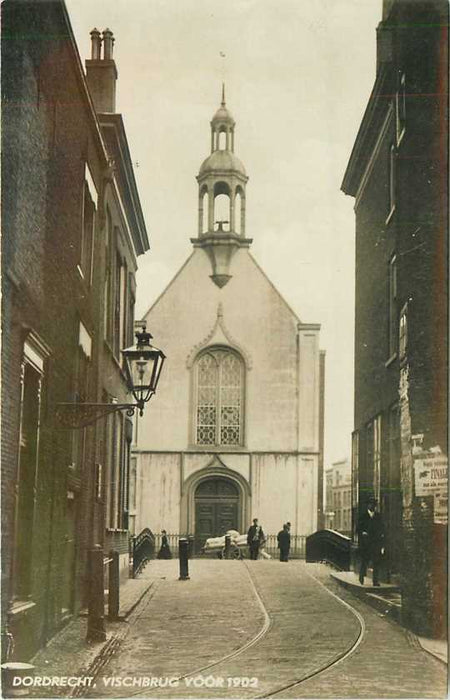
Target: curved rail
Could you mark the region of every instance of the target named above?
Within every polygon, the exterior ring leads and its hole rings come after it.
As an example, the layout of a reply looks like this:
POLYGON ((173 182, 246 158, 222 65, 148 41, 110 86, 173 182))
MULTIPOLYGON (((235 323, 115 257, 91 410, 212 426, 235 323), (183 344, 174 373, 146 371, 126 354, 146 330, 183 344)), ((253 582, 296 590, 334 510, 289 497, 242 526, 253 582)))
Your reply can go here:
MULTIPOLYGON (((263 695, 253 695, 255 699, 275 697, 280 693, 293 688, 325 672, 341 663, 354 653, 361 643, 365 633, 365 622, 361 614, 350 604, 339 597, 312 574, 306 570, 307 575, 311 578, 356 617, 359 623, 359 631, 349 647, 342 652, 339 657, 330 663, 324 663, 304 676, 279 686, 263 695)), ((258 633, 240 647, 216 660, 174 678, 174 680, 180 681, 192 676, 196 676, 244 653, 250 648, 254 646, 268 633, 272 624, 272 620, 258 591, 257 586, 244 559, 243 563, 245 567, 256 599, 264 615, 264 622, 258 633)), ((165 688, 147 688, 129 693, 129 697, 144 695, 148 696, 155 692, 162 694, 165 688)), ((144 612, 147 606, 146 604, 143 609, 135 615, 134 620, 138 619, 144 612)))
POLYGON ((354 653, 361 643, 365 632, 365 622, 363 617, 355 608, 335 594, 326 586, 314 576, 310 572, 306 571, 309 577, 313 579, 333 597, 340 603, 352 612, 352 613, 358 620, 360 626, 359 631, 354 641, 348 649, 344 650, 340 656, 332 662, 323 664, 314 670, 302 677, 284 685, 263 695, 255 696, 257 698, 267 698, 274 697, 280 693, 293 688, 325 672, 341 663, 354 653))
MULTIPOLYGON (((257 601, 264 615, 264 621, 263 625, 258 633, 243 645, 237 649, 208 664, 173 678, 177 681, 180 681, 191 676, 195 676, 240 655, 259 642, 267 633, 271 626, 271 618, 265 607, 261 597, 252 578, 247 565, 245 565, 246 570, 257 601)), ((128 694, 131 697, 146 694, 148 695, 153 692, 164 690, 163 688, 156 688, 152 689, 145 689, 128 694)))

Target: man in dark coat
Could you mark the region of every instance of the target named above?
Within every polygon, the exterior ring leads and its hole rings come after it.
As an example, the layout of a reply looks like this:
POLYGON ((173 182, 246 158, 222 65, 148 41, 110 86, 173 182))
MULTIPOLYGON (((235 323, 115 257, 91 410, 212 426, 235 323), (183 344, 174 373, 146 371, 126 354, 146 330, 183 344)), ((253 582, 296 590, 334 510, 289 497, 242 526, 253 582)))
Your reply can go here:
POLYGON ((264 534, 262 528, 258 523, 258 519, 253 519, 253 525, 249 529, 247 535, 247 542, 250 549, 250 559, 254 560, 258 560, 259 549, 262 543, 265 539, 264 534))
POLYGON ((359 579, 361 585, 364 585, 364 578, 367 573, 367 565, 372 562, 373 569, 373 586, 379 586, 379 568, 382 554, 384 554, 384 528, 381 514, 376 511, 377 500, 374 497, 369 498, 366 511, 361 514, 358 523, 357 531, 359 538, 359 545, 361 560, 359 579))
POLYGON ((288 562, 289 553, 290 545, 290 538, 289 525, 284 523, 282 530, 277 534, 278 547, 280 551, 280 562, 288 562))

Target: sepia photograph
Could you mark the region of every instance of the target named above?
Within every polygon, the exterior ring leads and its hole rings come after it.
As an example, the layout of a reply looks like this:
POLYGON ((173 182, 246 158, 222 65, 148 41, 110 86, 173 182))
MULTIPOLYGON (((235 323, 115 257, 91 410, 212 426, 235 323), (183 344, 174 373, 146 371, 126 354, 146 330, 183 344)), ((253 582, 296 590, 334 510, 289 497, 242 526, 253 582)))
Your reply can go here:
POLYGON ((1 322, 1 697, 201 699, 302 698, 448 698, 449 93, 449 0, 3 0, 1 4, 1 322))

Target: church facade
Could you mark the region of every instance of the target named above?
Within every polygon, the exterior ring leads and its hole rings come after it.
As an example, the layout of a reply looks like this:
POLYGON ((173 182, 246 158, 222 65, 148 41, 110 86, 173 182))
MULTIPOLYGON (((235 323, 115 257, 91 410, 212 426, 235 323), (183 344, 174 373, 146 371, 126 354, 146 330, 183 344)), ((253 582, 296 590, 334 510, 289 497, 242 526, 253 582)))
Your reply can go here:
POLYGON ((211 122, 211 153, 201 166, 197 179, 199 187, 199 216, 197 237, 191 239, 194 251, 144 317, 148 328, 168 356, 156 399, 136 425, 136 441, 130 477, 130 520, 136 533, 148 526, 155 533, 163 528, 169 532, 194 535, 197 552, 207 537, 222 535, 228 528, 246 532, 253 518, 257 516, 266 533, 275 533, 289 520, 293 535, 308 535, 321 524, 322 503, 323 385, 324 355, 319 346, 320 324, 302 322, 264 273, 249 251, 252 240, 245 235, 247 171, 234 153, 235 123, 222 95, 222 103, 211 122))

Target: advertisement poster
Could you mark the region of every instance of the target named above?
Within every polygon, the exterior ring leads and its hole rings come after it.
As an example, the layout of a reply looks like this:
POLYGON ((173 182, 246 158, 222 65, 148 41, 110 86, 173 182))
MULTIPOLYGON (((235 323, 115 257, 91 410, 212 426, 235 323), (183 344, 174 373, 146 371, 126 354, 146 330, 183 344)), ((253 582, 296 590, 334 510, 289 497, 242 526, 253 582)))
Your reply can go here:
POLYGON ((447 691, 447 536, 448 508, 447 413, 448 145, 448 2, 441 0, 4 0, 2 7, 2 697, 67 698, 445 698, 447 691))

